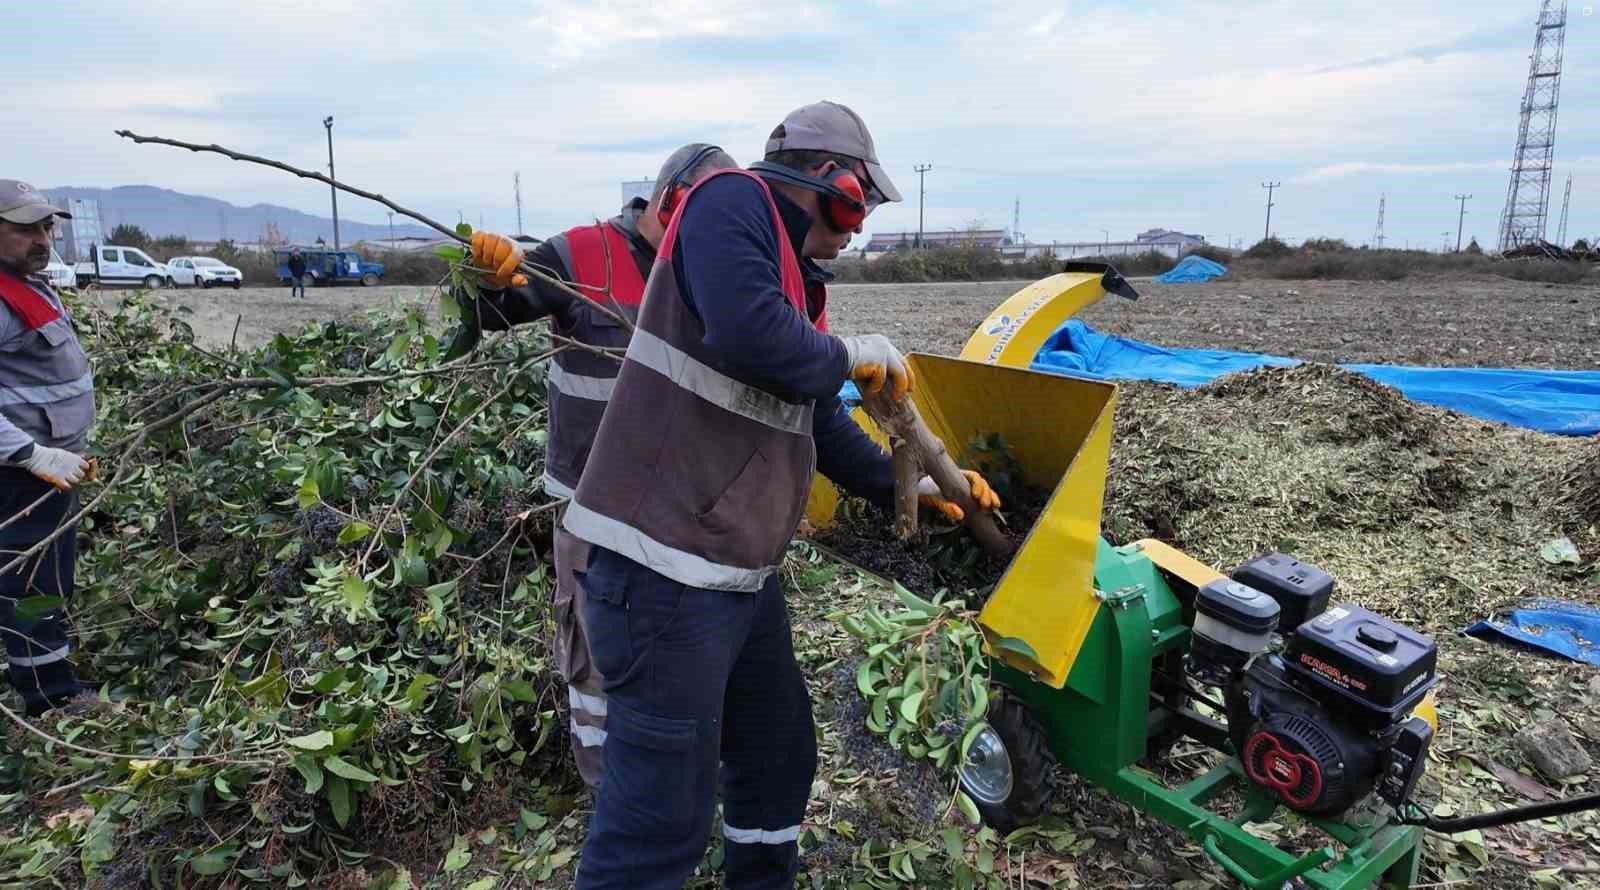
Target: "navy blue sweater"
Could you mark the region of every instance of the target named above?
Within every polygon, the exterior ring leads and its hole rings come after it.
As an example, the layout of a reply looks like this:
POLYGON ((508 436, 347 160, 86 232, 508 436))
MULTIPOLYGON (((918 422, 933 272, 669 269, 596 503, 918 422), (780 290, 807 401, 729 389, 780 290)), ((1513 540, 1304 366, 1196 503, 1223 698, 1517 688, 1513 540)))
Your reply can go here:
MULTIPOLYGON (((849 492, 889 509, 893 499, 893 474, 889 456, 852 421, 836 394, 849 373, 846 351, 840 339, 821 332, 792 309, 783 293, 780 274, 780 248, 760 186, 744 176, 718 176, 697 190, 684 208, 673 258, 678 287, 690 309, 706 328, 705 343, 732 368, 775 393, 816 400, 813 429, 819 472, 849 492)), ((774 189, 772 193, 797 258, 812 221, 805 211, 774 189)), ((800 260, 808 281, 824 281, 830 276, 809 260, 800 260)))

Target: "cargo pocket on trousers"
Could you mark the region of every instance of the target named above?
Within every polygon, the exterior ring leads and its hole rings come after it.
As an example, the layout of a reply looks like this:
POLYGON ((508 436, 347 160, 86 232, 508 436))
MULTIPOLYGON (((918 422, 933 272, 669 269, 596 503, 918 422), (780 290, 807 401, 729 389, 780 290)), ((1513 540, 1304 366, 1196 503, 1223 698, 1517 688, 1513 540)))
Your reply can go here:
POLYGON ((605 790, 620 793, 635 806, 614 811, 616 816, 631 822, 629 834, 678 836, 699 809, 697 797, 700 780, 696 768, 697 720, 666 718, 644 713, 619 702, 614 697, 608 700, 605 751, 605 790), (649 806, 636 806, 646 800, 649 806))

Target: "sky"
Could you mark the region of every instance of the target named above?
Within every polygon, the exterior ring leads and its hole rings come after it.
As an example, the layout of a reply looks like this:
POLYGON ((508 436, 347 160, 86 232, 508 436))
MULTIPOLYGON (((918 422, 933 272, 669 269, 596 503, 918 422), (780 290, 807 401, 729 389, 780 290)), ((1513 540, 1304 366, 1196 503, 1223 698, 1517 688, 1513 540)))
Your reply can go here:
MULTIPOLYGON (((1030 241, 1117 241, 1154 226, 1198 233, 1219 244, 1263 235, 1267 181, 1277 182, 1271 229, 1290 242, 1316 236, 1371 241, 1380 195, 1387 195, 1387 244, 1436 247, 1457 227, 1457 194, 1467 194, 1464 237, 1495 242, 1539 4, 1528 0, 1296 2, 902 2, 741 4, 700 0, 496 0, 492 2, 288 0, 226 6, 211 0, 65 2, 7 17, 8 145, 0 149, 0 175, 45 187, 149 184, 248 205, 266 201, 326 215, 327 187, 235 161, 118 139, 115 129, 208 143, 324 170, 328 158, 323 118, 331 114, 338 177, 453 224, 457 219, 514 232, 513 172, 521 171, 524 230, 543 236, 617 211, 621 181, 651 177, 669 152, 690 140, 719 143, 743 164, 758 160, 767 134, 789 109, 824 98, 848 104, 866 119, 883 163, 906 199, 869 217, 867 232, 915 230, 919 214, 917 165, 926 163, 925 228, 1010 227, 1016 200, 1030 241)), ((1575 0, 1570 5, 1548 237, 1554 237, 1566 175, 1574 176, 1568 240, 1600 232, 1600 3, 1575 0)), ((346 196, 342 217, 382 223, 383 207, 346 196)))

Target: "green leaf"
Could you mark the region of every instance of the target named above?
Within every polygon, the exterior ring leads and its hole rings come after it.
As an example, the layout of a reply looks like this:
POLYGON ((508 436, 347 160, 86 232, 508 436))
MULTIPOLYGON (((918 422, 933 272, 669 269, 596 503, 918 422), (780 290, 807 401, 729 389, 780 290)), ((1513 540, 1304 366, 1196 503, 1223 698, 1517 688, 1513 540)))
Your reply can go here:
POLYGON ((960 748, 960 757, 964 762, 967 757, 971 746, 977 737, 985 728, 987 724, 980 721, 973 724, 969 727, 963 737, 960 748))
MULTIPOLYGON (((981 821, 979 812, 974 801, 963 791, 957 791, 957 806, 971 824, 977 824, 981 821)), ((984 868, 981 864, 982 853, 989 853, 986 849, 980 852, 980 870, 987 875, 993 868, 992 853, 989 854, 989 868, 984 868)))
POLYGON ((341 828, 347 826, 351 815, 350 784, 342 777, 335 775, 327 780, 327 794, 333 814, 337 823, 341 828))
POLYGON ((526 681, 518 679, 503 680, 498 687, 514 700, 529 703, 538 701, 538 695, 531 685, 526 681))
POLYGON ((974 676, 970 680, 970 689, 973 701, 968 712, 969 719, 980 720, 986 716, 989 704, 987 685, 981 677, 974 676))
POLYGON ((347 779, 371 783, 380 781, 378 776, 366 770, 349 763, 336 755, 332 755, 323 760, 323 766, 335 775, 347 779))
POLYGON ((858 688, 862 695, 869 698, 874 695, 874 676, 872 671, 873 661, 863 661, 856 672, 856 680, 858 688))
POLYGON ((308 477, 302 483, 297 493, 297 503, 303 509, 309 509, 316 506, 321 502, 320 489, 317 482, 313 479, 308 477))
POLYGON ((468 839, 465 835, 457 835, 444 861, 443 870, 447 873, 453 873, 461 870, 471 861, 471 855, 468 839))
POLYGON ((922 689, 906 697, 900 705, 900 715, 909 723, 917 723, 921 704, 926 694, 922 689))
POLYGON ((928 616, 935 616, 941 611, 940 607, 912 593, 896 581, 893 585, 895 595, 909 608, 928 616))
POLYGON ((63 598, 59 596, 36 595, 19 600, 15 606, 15 614, 18 619, 31 620, 37 619, 60 607, 63 603, 63 598))
POLYGON ((319 693, 326 693, 331 692, 346 681, 346 669, 340 668, 322 674, 309 685, 312 690, 319 693))
POLYGON ((346 525, 341 531, 336 542, 341 545, 346 545, 361 541, 370 535, 373 530, 371 526, 364 522, 357 520, 346 525))
POLYGON ((411 335, 403 332, 392 340, 384 355, 385 359, 392 363, 397 363, 405 357, 411 342, 411 335))
POLYGON ((426 698, 428 691, 437 681, 437 677, 427 673, 420 673, 413 678, 406 691, 406 704, 402 709, 408 712, 413 712, 420 708, 426 698))
POLYGON ((307 754, 296 754, 291 762, 305 780, 305 794, 314 795, 324 785, 324 774, 317 762, 307 754))
POLYGON ((436 597, 443 598, 451 595, 457 589, 460 579, 458 578, 449 581, 443 582, 429 586, 424 589, 424 593, 430 598, 436 597))
POLYGON ((334 740, 332 733, 326 730, 320 730, 312 733, 287 739, 286 743, 295 747, 310 751, 320 751, 332 745, 334 740))
POLYGON ((346 576, 340 587, 340 597, 346 607, 351 610, 365 610, 371 603, 371 589, 367 582, 358 576, 352 574, 346 576))
POLYGON ((462 890, 491 890, 497 886, 500 878, 493 876, 489 876, 473 882, 465 886, 462 890))
POLYGON ((210 876, 220 874, 228 870, 232 859, 236 854, 238 847, 234 844, 229 844, 210 851, 189 861, 189 866, 195 873, 204 876, 210 876))
POLYGON ((439 257, 453 263, 459 263, 464 261, 466 257, 466 252, 462 247, 454 245, 442 245, 434 249, 434 254, 439 257))
POLYGON ((963 859, 964 841, 958 829, 950 828, 941 832, 940 836, 944 843, 947 857, 952 860, 958 860, 963 859))
POLYGON ((1039 657, 1035 650, 1025 641, 1016 637, 1004 637, 994 645, 998 650, 1020 656, 1035 664, 1040 664, 1039 657))

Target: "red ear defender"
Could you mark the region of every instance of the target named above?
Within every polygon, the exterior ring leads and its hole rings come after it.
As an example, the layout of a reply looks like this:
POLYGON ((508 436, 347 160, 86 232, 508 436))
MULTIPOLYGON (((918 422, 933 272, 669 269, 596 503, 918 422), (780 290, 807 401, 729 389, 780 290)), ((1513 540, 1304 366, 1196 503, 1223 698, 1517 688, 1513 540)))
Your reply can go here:
POLYGON ((838 197, 824 193, 821 199, 827 222, 839 232, 853 231, 863 223, 867 212, 864 189, 855 174, 846 168, 839 167, 822 177, 845 197, 838 197))
POLYGON ((663 227, 669 226, 674 211, 682 200, 683 195, 686 190, 682 185, 676 185, 671 187, 663 194, 659 204, 657 216, 663 227))

